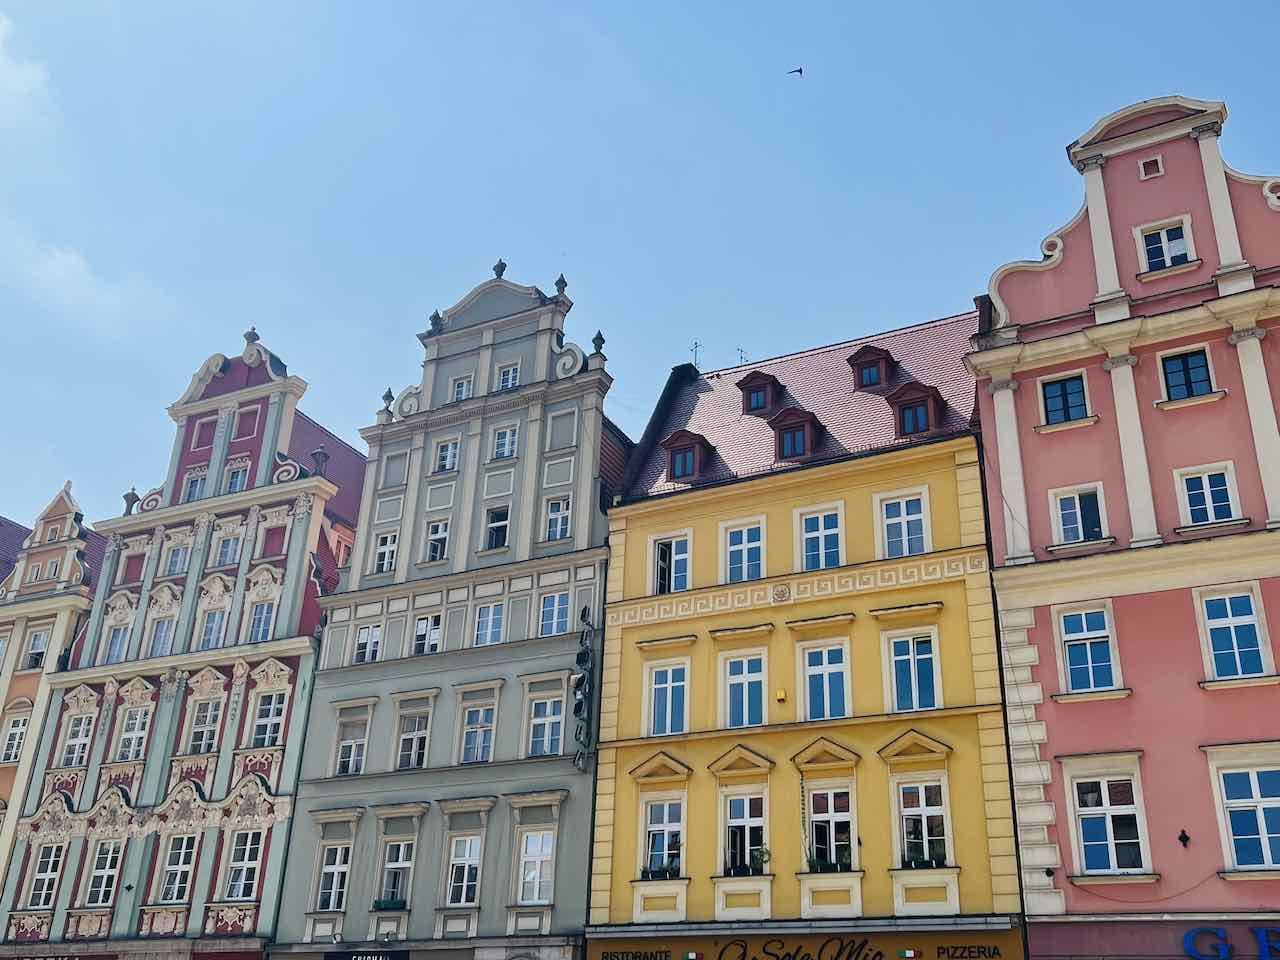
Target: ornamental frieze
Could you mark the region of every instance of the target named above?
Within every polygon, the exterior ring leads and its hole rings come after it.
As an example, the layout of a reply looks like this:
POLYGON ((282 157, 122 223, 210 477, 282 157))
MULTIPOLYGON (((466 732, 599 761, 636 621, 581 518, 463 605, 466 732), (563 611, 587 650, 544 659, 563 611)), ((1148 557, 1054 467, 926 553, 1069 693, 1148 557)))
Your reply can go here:
POLYGON ((968 575, 987 573, 986 553, 976 549, 966 553, 870 564, 858 567, 827 570, 766 581, 709 588, 626 601, 611 606, 606 615, 606 624, 611 627, 626 627, 726 613, 745 611, 807 601, 874 592, 961 579, 968 575))

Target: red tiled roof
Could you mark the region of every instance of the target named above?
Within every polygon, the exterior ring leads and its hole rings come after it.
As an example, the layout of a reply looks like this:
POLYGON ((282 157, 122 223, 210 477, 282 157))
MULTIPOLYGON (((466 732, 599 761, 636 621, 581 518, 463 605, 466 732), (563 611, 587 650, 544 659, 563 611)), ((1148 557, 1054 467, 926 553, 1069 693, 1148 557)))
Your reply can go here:
POLYGON ((346 442, 300 411, 296 411, 287 455, 309 471, 313 470, 312 452, 323 443, 330 458, 326 468, 326 475, 339 489, 327 505, 326 512, 339 521, 354 529, 358 517, 366 458, 346 442))
POLYGON ((13 568, 26 538, 31 534, 31 530, 7 518, 0 516, 0 580, 4 579, 13 568))
POLYGON ((636 465, 626 497, 634 499, 688 489, 690 485, 668 482, 666 472, 668 457, 660 441, 681 428, 705 436, 713 448, 699 474, 697 486, 795 468, 795 464, 774 462, 774 435, 766 417, 744 414, 738 381, 754 370, 777 377, 783 388, 774 410, 794 406, 815 414, 821 426, 813 455, 807 462, 832 460, 920 441, 916 438, 895 438, 894 413, 885 396, 911 381, 937 387, 946 405, 940 433, 955 434, 969 430, 975 402, 975 381, 961 362, 977 325, 977 313, 967 313, 876 335, 699 375, 675 391, 663 418, 661 406, 653 415, 661 420, 641 463, 636 465), (889 351, 894 359, 888 383, 874 389, 856 391, 854 373, 847 361, 852 352, 869 343, 889 351))

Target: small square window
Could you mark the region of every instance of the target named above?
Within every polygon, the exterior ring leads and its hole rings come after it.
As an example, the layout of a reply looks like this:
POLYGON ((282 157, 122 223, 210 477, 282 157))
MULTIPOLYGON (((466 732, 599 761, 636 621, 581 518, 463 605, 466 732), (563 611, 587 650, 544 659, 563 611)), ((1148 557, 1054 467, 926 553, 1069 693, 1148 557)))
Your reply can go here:
POLYGON ((1211 393, 1214 389, 1211 379, 1206 351, 1201 349, 1194 351, 1160 358, 1166 396, 1168 400, 1179 400, 1211 393))
POLYGON ((1141 160, 1139 165, 1140 171, 1140 179, 1145 180, 1161 176, 1164 174, 1162 158, 1161 154, 1156 156, 1147 158, 1141 160))
POLYGON ((806 432, 806 427, 783 429, 780 435, 780 442, 781 458, 786 459, 804 457, 808 451, 806 432))
POLYGON ((463 377, 455 378, 452 383, 452 401, 459 402, 472 397, 473 378, 470 374, 463 377))
POLYGON ((1143 232, 1143 242, 1147 263, 1147 271, 1154 271, 1187 263, 1190 258, 1183 223, 1143 232))
POLYGON ((449 440, 436 444, 435 473, 449 472, 457 468, 459 444, 457 440, 449 440))
POLYGON ((1226 469, 1209 469, 1200 471, 1182 473, 1181 477, 1188 523, 1192 525, 1214 523, 1234 519, 1236 515, 1230 480, 1226 469))
POLYGON ((763 388, 752 389, 748 393, 748 410, 753 411, 759 411, 767 408, 767 390, 763 388))
POLYGON ((1083 489, 1059 494, 1055 497, 1060 543, 1067 544, 1100 540, 1104 537, 1098 489, 1083 489))
POLYGON ((520 369, 519 364, 511 364, 500 367, 498 373, 498 390, 501 391, 511 390, 517 388, 520 382, 520 369))
POLYGON ((899 417, 901 434, 905 436, 927 432, 930 428, 928 410, 928 404, 923 401, 905 404, 899 408, 899 417))
POLYGON ((1047 381, 1042 384, 1045 423, 1051 425, 1085 419, 1088 415, 1083 376, 1079 374, 1056 380, 1047 381))
POLYGON ((858 369, 858 378, 859 386, 863 388, 878 386, 881 382, 880 363, 863 364, 858 369))

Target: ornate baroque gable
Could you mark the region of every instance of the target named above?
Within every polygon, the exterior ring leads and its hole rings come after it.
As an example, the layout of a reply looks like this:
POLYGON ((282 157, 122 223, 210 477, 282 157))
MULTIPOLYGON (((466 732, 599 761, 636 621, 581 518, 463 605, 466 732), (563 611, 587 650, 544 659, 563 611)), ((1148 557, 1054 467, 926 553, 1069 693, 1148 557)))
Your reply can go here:
POLYGON ((207 699, 219 697, 225 692, 227 680, 226 676, 219 671, 212 667, 206 667, 187 679, 187 684, 191 692, 193 699, 207 699))

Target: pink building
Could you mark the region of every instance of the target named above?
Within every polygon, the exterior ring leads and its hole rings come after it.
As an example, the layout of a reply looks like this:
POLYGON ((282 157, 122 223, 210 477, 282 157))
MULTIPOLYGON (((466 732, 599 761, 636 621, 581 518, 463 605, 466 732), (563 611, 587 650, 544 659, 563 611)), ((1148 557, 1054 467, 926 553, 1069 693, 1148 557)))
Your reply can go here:
POLYGON ((1041 259, 1007 264, 992 275, 970 364, 978 376, 1024 887, 1032 952, 1036 957, 1280 956, 1280 678, 1270 624, 1280 633, 1280 221, 1280 179, 1243 175, 1224 165, 1218 141, 1228 113, 1223 103, 1167 97, 1132 105, 1099 120, 1066 149, 1084 180, 1084 205, 1068 223, 1043 241, 1041 259))

